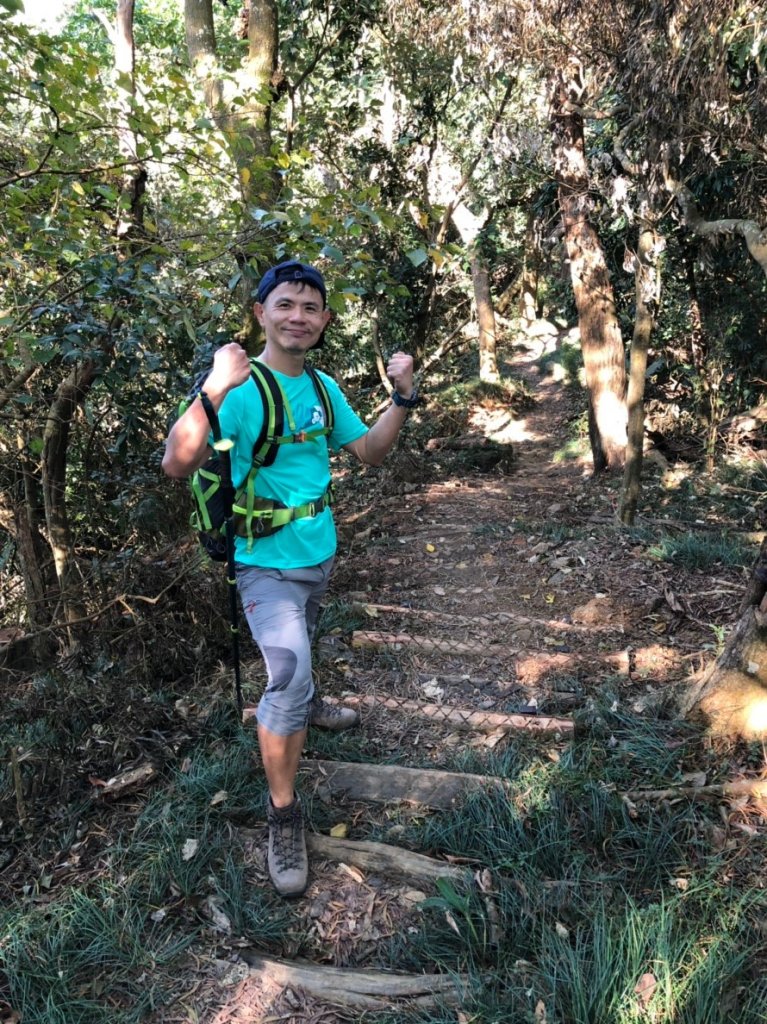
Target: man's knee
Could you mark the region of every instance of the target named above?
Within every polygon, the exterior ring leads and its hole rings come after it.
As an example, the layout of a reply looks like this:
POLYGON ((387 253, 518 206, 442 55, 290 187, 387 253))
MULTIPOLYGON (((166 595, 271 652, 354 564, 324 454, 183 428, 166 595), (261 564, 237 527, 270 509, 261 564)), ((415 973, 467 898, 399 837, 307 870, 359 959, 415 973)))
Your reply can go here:
POLYGON ((271 688, 264 693, 258 705, 256 717, 259 725, 279 736, 289 736, 308 727, 311 700, 314 694, 314 687, 310 677, 306 685, 291 687, 281 691, 276 691, 271 688))
POLYGON ((296 653, 289 648, 272 646, 264 646, 262 652, 269 671, 269 691, 279 692, 287 690, 296 675, 298 660, 296 653))

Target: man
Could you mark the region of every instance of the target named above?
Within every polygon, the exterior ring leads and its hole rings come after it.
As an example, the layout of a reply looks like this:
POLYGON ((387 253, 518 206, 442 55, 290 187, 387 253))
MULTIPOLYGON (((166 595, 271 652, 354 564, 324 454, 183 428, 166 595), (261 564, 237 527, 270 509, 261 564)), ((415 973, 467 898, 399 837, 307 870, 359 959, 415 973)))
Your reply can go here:
MULTIPOLYGON (((309 722, 341 730, 357 722, 357 713, 314 700, 310 648, 322 596, 327 589, 336 548, 336 535, 330 508, 326 506, 318 514, 305 516, 250 544, 238 536, 236 543, 237 583, 248 624, 266 662, 268 681, 257 710, 259 744, 269 791, 267 814, 269 826, 268 867, 274 887, 284 896, 300 895, 307 886, 308 866, 301 805, 294 784, 309 722)), ((273 371, 284 396, 286 429, 299 442, 324 416, 311 379, 305 369, 306 354, 320 343, 332 313, 327 309, 325 283, 317 268, 289 260, 269 269, 260 282, 254 312, 265 333, 265 346, 258 360, 273 371)), ((330 482, 328 446, 347 449, 365 464, 379 465, 393 445, 410 409, 416 404, 412 357, 397 351, 388 364, 387 373, 394 386, 393 401, 370 429, 359 419, 332 378, 322 375, 334 412, 333 433, 300 443, 282 445, 273 465, 261 468, 255 478, 258 495, 278 500, 290 507, 307 506, 325 494, 330 482)), ((263 403, 252 380, 248 355, 237 343, 229 343, 218 350, 203 389, 219 418, 223 438, 232 438, 232 477, 236 486, 249 474, 254 443, 264 419, 263 403)), ((209 422, 201 401, 193 401, 173 427, 168 437, 163 467, 168 476, 180 478, 190 475, 209 458, 209 422)))

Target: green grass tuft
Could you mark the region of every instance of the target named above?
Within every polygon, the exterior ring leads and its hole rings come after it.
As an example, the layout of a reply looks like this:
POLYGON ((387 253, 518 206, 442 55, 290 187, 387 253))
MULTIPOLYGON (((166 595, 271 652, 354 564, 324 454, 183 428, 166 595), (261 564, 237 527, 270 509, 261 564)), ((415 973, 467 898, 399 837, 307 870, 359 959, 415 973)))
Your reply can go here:
POLYGON ((738 540, 724 534, 690 533, 680 537, 668 537, 649 548, 649 554, 660 560, 673 562, 690 570, 707 570, 715 566, 734 567, 742 567, 750 564, 753 559, 753 552, 738 540))
POLYGON ((4 988, 10 1005, 21 1009, 24 1024, 136 1024, 166 999, 157 969, 178 957, 194 936, 190 933, 178 938, 167 928, 152 924, 148 905, 131 900, 120 886, 101 884, 90 894, 74 889, 61 899, 32 910, 28 907, 6 908, 0 916, 0 969, 6 980, 4 988))

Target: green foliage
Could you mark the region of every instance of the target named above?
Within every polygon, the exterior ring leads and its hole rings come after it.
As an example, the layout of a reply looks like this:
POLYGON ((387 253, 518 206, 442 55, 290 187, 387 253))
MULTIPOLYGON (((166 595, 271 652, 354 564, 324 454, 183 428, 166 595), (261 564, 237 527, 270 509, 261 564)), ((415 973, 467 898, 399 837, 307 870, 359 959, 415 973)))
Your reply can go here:
MULTIPOLYGON (((213 922, 227 920, 230 928, 254 946, 280 943, 286 931, 286 910, 264 886, 254 886, 239 841, 233 841, 231 821, 234 817, 249 822, 263 815, 264 788, 262 778, 252 772, 254 737, 237 729, 224 742, 225 729, 218 727, 219 744, 211 747, 204 740, 188 752, 188 770, 179 770, 166 779, 167 787, 151 800, 111 848, 99 880, 76 887, 59 887, 35 909, 26 897, 6 906, 0 915, 0 971, 2 995, 31 1022, 68 1022, 137 1024, 177 993, 170 979, 181 969, 183 951, 213 922)), ((73 810, 75 821, 87 821, 88 808, 73 810)), ((50 890, 52 877, 39 879, 40 893, 50 890)), ((61 837, 68 847, 76 839, 61 837)))
POLYGON ((740 540, 723 534, 714 536, 707 534, 696 534, 692 532, 679 537, 666 537, 649 549, 651 555, 661 560, 671 561, 691 570, 704 570, 719 566, 746 566, 752 559, 751 553, 740 540))
MULTIPOLYGON (((763 894, 754 888, 742 897, 730 883, 734 862, 728 863, 726 849, 712 850, 711 837, 718 821, 717 809, 703 805, 632 803, 619 795, 627 790, 665 785, 680 776, 688 759, 706 763, 697 734, 664 716, 663 705, 640 717, 607 690, 596 697, 580 722, 575 742, 557 762, 541 757, 533 745, 520 744, 515 757, 488 759, 483 769, 505 779, 507 789, 474 794, 456 812, 405 823, 399 841, 475 865, 482 885, 439 882, 436 894, 422 905, 423 917, 419 932, 392 941, 391 961, 417 971, 436 960, 442 971, 468 971, 471 989, 462 1006, 469 1019, 480 1021, 533 1020, 537 1004, 545 1005, 547 1020, 562 1024, 573 1021, 638 1022, 650 1014, 662 1024, 708 1020, 730 1024, 741 1018, 758 1022, 765 991, 760 968, 767 951, 758 923, 766 908, 763 894), (646 1005, 636 994, 640 980, 648 986, 646 1005)), ((713 774, 722 767, 712 751, 708 760, 713 774)), ((439 1013, 406 1019, 443 1020, 439 1013)), ((758 856, 747 870, 758 871, 758 856)))
POLYGON ((165 926, 152 924, 148 906, 127 897, 122 885, 102 881, 89 894, 76 889, 30 912, 29 906, 5 907, 0 915, 0 970, 6 979, 4 990, 12 1006, 21 1008, 24 1020, 34 1024, 69 1024, 75 1020, 84 1024, 136 1024, 165 1002, 171 992, 159 979, 158 971, 178 958, 193 936, 178 937, 165 926))

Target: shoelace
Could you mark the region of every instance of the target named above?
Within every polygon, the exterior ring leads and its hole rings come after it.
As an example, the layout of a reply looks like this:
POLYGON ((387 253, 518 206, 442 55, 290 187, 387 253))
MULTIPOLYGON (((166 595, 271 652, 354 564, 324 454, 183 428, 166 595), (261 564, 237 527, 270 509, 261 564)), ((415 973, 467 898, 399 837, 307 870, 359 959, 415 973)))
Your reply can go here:
POLYGON ((281 816, 274 815, 271 822, 273 830, 273 844, 274 856, 278 866, 282 870, 288 870, 300 867, 303 857, 299 856, 300 840, 303 828, 302 810, 295 806, 289 815, 281 816))
POLYGON ((314 714, 326 716, 332 718, 341 718, 347 709, 327 703, 324 699, 320 699, 314 702, 313 712, 314 714))

